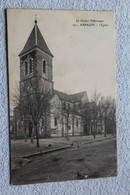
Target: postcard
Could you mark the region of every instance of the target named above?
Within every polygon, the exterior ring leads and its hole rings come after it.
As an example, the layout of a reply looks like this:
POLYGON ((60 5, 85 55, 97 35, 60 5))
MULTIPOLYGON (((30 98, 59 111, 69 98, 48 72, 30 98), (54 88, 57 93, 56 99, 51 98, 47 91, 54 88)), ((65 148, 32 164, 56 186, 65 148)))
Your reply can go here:
POLYGON ((108 177, 112 177, 117 175, 117 158, 116 135, 116 91, 115 87, 116 77, 115 50, 115 29, 114 12, 110 11, 86 11, 52 10, 7 9, 7 27, 8 61, 9 99, 10 127, 9 131, 10 137, 10 181, 12 185, 17 185, 37 183, 66 181, 108 177))

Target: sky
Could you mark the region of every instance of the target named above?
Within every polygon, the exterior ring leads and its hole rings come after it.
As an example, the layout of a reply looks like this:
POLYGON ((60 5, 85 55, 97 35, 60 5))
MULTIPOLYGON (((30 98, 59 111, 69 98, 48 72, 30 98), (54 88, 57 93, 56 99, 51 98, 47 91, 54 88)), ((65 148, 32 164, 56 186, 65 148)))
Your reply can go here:
POLYGON ((111 96, 115 99, 115 80, 116 76, 115 63, 115 36, 114 13, 107 11, 67 11, 37 10, 15 9, 9 9, 7 12, 8 45, 8 57, 9 79, 9 85, 10 107, 11 111, 13 108, 12 98, 15 91, 15 85, 19 82, 20 78, 20 70, 19 68, 20 62, 18 54, 20 53, 24 46, 34 26, 35 14, 38 22, 38 26, 50 50, 54 56, 53 61, 53 73, 54 89, 71 94, 76 93, 83 91, 87 91, 89 99, 90 99, 95 90, 102 93, 103 96, 111 96))

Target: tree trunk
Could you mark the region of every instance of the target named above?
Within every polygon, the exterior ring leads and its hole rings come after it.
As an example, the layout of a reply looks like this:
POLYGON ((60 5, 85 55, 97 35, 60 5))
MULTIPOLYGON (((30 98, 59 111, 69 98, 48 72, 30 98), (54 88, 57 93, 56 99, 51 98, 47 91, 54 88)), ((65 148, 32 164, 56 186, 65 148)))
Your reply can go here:
POLYGON ((14 140, 18 139, 17 138, 17 123, 15 121, 14 130, 14 140))
POLYGON ((69 124, 68 116, 67 117, 67 142, 69 139, 69 125, 68 122, 69 124))
POLYGON ((74 136, 74 117, 73 115, 72 122, 72 136, 74 136))
POLYGON ((94 140, 96 137, 96 125, 94 121, 94 140))
POLYGON ((47 138, 47 133, 45 132, 47 132, 46 128, 47 130, 46 122, 47 118, 46 115, 46 111, 45 113, 45 118, 44 122, 45 120, 44 131, 44 137, 47 138))
POLYGON ((34 125, 36 134, 36 139, 37 147, 39 147, 39 133, 37 127, 37 125, 34 125))
POLYGON ((67 142, 69 139, 69 129, 67 124, 67 142))
POLYGON ((31 143, 33 143, 33 131, 31 134, 31 143))
POLYGON ((63 114, 63 110, 62 112, 62 137, 64 137, 64 127, 63 114))
POLYGON ((94 140, 96 138, 95 129, 95 124, 94 127, 94 140))
POLYGON ((114 136, 114 124, 113 122, 112 129, 112 136, 114 136))
POLYGON ((95 129, 96 136, 98 132, 97 131, 97 119, 96 122, 95 127, 96 131, 95 129))
POLYGON ((67 134, 66 131, 66 125, 65 127, 65 140, 67 136, 66 135, 67 134))
POLYGON ((25 130, 25 142, 27 142, 27 138, 26 129, 25 130))
POLYGON ((100 117, 100 124, 101 134, 102 136, 102 119, 100 117))
POLYGON ((27 135, 25 133, 25 142, 27 142, 27 135))
POLYGON ((105 120, 105 126, 104 137, 108 136, 107 135, 107 131, 106 122, 106 118, 105 120))
POLYGON ((23 126, 25 135, 25 142, 27 142, 27 138, 26 127, 25 122, 23 122, 23 126))

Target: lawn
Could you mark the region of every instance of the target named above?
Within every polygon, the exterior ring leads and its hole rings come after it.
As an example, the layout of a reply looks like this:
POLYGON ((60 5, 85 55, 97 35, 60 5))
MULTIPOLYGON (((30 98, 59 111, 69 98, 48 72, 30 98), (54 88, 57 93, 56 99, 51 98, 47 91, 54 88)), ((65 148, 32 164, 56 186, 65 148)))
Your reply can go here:
MULTIPOLYGON (((38 149, 36 146, 36 142, 35 138, 32 144, 30 140, 26 140, 28 141, 26 143, 25 140, 11 140, 11 146, 10 144, 11 150, 11 169, 13 170, 18 167, 27 162, 27 160, 22 158, 23 157, 27 155, 29 155, 43 151, 46 151, 52 149, 58 149, 56 148, 67 146, 73 144, 71 143, 75 144, 72 146, 76 147, 85 143, 95 142, 95 141, 104 139, 104 136, 98 135, 96 139, 93 138, 93 136, 88 136, 78 137, 80 136, 74 137, 70 137, 70 141, 66 141, 65 138, 57 138, 41 139, 39 140, 40 144, 40 146, 38 149)), ((110 137, 111 139, 111 135, 109 135, 108 138, 110 137)))
POLYGON ((116 141, 113 137, 113 139, 110 139, 93 143, 88 144, 80 145, 80 147, 72 147, 71 149, 67 149, 63 151, 58 152, 54 152, 50 154, 45 155, 30 159, 29 163, 12 173, 12 183, 15 184, 37 183, 42 182, 46 182, 63 181, 80 179, 82 179, 77 176, 78 171, 81 175, 89 177, 90 178, 105 177, 116 176, 117 170, 116 147, 116 141))

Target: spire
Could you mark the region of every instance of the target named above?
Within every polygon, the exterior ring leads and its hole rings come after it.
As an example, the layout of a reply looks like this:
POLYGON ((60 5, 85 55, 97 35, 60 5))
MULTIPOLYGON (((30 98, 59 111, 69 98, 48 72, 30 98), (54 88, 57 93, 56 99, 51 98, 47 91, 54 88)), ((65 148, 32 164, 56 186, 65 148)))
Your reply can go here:
POLYGON ((26 53, 35 48, 38 48, 45 52, 47 54, 51 56, 52 58, 53 56, 46 43, 38 27, 37 22, 37 17, 35 14, 34 28, 33 28, 31 33, 30 34, 28 39, 23 49, 20 53, 19 56, 20 56, 26 53))
POLYGON ((37 15, 35 15, 35 45, 37 45, 37 15))
POLYGON ((37 14, 35 14, 35 22, 34 20, 36 26, 37 22, 37 14))

